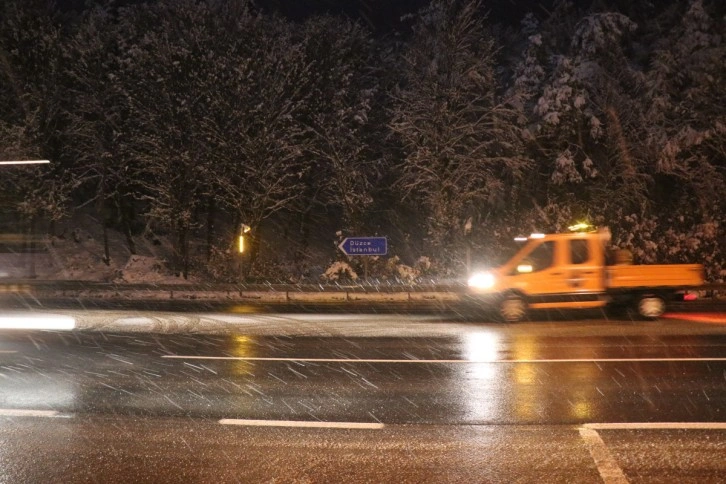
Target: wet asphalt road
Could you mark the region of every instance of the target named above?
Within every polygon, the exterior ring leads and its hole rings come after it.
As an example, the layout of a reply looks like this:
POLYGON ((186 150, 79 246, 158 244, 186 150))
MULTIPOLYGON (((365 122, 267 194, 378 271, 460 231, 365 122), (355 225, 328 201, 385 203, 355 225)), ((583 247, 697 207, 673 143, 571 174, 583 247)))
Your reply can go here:
POLYGON ((446 315, 186 313, 66 310, 52 313, 75 318, 77 329, 70 331, 0 330, 0 483, 36 482, 726 482, 726 323, 671 320, 640 322, 597 319, 544 321, 505 325, 446 315))

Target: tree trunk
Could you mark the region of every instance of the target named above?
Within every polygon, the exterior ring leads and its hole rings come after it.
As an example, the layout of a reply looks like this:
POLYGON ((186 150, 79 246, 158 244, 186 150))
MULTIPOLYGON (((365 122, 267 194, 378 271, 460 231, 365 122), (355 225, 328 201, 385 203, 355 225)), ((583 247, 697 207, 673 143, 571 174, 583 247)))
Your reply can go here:
POLYGON ((103 261, 108 267, 110 264, 110 250, 109 246, 108 227, 108 223, 104 220, 102 223, 103 238, 104 250, 104 256, 103 261))
POLYGON ((210 259, 211 261, 212 249, 214 242, 215 225, 214 227, 216 211, 215 199, 211 196, 208 200, 207 215, 207 222, 206 253, 206 258, 209 263, 210 259))
POLYGON ((636 168, 629 150, 627 140, 623 132, 619 116, 615 108, 610 106, 605 109, 610 123, 610 132, 613 137, 619 154, 620 164, 622 168, 621 174, 624 181, 629 181, 634 179, 636 175, 636 168))
POLYGON ((36 265, 35 254, 36 250, 35 237, 35 217, 31 217, 29 221, 29 238, 30 248, 29 246, 30 253, 30 257, 29 278, 37 278, 36 269, 36 265))
POLYGON ((178 246, 177 251, 179 255, 179 264, 181 267, 182 275, 185 280, 188 279, 189 267, 188 235, 188 228, 183 228, 179 230, 178 242, 178 246))
POLYGON ((131 229, 131 222, 133 211, 133 207, 128 205, 125 201, 123 195, 117 195, 117 205, 121 221, 122 228, 129 252, 132 254, 136 254, 135 242, 134 242, 131 229))
POLYGON ((261 240, 260 235, 261 223, 257 223, 252 225, 247 238, 249 243, 246 249, 245 260, 246 258, 244 279, 247 279, 253 268, 259 255, 260 241, 261 240))

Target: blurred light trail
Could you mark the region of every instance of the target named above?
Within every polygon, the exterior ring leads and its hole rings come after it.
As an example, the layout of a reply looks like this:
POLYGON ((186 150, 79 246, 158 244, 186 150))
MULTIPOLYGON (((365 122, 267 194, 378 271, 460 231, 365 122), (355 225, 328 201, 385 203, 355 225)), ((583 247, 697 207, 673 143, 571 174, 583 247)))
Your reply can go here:
POLYGON ((44 410, 20 409, 0 409, 0 416, 9 417, 59 417, 61 416, 58 411, 44 410))
POLYGON ((661 316, 662 318, 673 319, 677 319, 703 323, 713 323, 726 324, 726 313, 667 313, 661 316))
POLYGON ((28 316, 12 315, 0 315, 0 329, 22 329, 45 330, 71 330, 75 328, 75 319, 69 316, 55 315, 32 315, 28 316))
POLYGON ((51 162, 48 160, 17 160, 15 161, 0 161, 0 165, 14 165, 35 164, 47 164, 51 162))

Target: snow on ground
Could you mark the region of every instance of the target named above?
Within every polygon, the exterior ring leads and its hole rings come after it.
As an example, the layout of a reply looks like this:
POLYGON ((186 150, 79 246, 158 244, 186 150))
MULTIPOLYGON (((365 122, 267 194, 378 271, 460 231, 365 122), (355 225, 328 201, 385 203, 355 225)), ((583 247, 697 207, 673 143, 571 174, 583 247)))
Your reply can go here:
POLYGON ((156 238, 149 238, 142 236, 134 238, 137 253, 132 255, 122 235, 114 231, 108 232, 109 260, 105 261, 105 254, 102 229, 99 223, 91 216, 81 216, 64 225, 59 225, 55 230, 56 235, 45 237, 39 244, 43 249, 35 253, 0 253, 0 278, 18 279, 29 278, 40 280, 63 280, 131 283, 157 283, 180 284, 197 282, 192 278, 186 280, 171 273, 166 267, 166 246, 156 238))

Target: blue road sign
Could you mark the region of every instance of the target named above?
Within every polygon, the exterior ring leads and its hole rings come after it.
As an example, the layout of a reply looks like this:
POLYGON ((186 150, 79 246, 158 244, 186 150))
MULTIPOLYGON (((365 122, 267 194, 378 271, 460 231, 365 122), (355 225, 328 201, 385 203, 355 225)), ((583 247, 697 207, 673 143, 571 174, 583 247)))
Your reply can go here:
POLYGON ((343 240, 338 246, 344 253, 350 256, 356 256, 365 255, 374 256, 387 254, 387 237, 350 237, 343 240))

